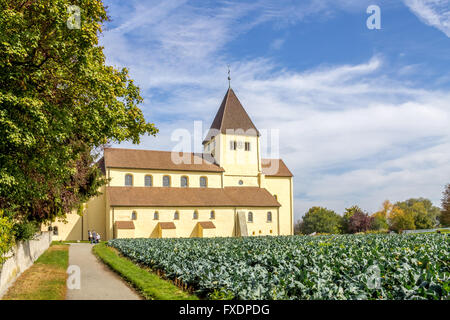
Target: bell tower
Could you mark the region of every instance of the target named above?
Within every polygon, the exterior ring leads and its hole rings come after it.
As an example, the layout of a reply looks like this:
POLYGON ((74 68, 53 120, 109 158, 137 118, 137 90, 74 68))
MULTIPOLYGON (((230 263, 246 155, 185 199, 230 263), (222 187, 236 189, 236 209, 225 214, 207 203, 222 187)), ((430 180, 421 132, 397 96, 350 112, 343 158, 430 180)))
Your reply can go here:
POLYGON ((225 176, 242 177, 257 177, 261 172, 260 141, 259 143, 260 134, 242 105, 231 87, 229 87, 224 97, 217 113, 203 142, 204 152, 213 156, 217 164, 225 169, 225 176))

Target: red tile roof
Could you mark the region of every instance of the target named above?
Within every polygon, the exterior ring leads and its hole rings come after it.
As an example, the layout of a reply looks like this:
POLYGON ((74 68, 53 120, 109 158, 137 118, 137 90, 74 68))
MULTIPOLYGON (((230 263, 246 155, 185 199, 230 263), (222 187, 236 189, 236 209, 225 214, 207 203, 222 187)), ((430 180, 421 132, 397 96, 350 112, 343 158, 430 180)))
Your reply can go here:
POLYGON ((159 222, 159 225, 161 229, 176 229, 176 227, 174 223, 172 222, 159 222))
POLYGON ((257 187, 236 187, 214 188, 186 188, 164 187, 107 187, 106 192, 111 206, 141 207, 278 207, 282 205, 265 189, 257 187))
POLYGON ((293 175, 290 170, 289 170, 285 164, 282 159, 262 159, 261 162, 262 171, 266 176, 283 177, 292 177, 293 175))
POLYGON ((119 229, 135 229, 135 227, 133 221, 116 221, 115 224, 116 228, 119 229))
POLYGON ((242 130, 241 135, 261 136, 260 134, 242 105, 232 89, 230 87, 223 99, 223 100, 204 141, 203 144, 209 141, 213 137, 219 133, 227 134, 227 130, 234 130, 238 135, 237 130, 242 130))
POLYGON ((213 222, 211 221, 207 221, 203 222, 198 222, 199 225, 204 229, 212 229, 216 228, 213 222))
POLYGON ((190 171, 218 172, 222 172, 225 170, 213 162, 213 158, 209 155, 205 154, 183 153, 164 151, 129 149, 113 148, 104 148, 104 161, 99 161, 99 165, 103 164, 107 168, 119 168, 142 169, 190 171), (180 163, 177 163, 178 160, 184 160, 180 163), (187 157, 185 162, 183 157, 187 157))

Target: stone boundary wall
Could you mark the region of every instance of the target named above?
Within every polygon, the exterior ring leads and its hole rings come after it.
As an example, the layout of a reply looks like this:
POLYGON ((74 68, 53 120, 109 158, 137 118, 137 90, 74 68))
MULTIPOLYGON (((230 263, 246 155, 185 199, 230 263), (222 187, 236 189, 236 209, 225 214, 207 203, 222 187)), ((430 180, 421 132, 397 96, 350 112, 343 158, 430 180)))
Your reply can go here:
POLYGON ((38 257, 48 249, 52 241, 52 233, 47 231, 36 235, 33 240, 18 242, 7 255, 9 257, 0 268, 0 298, 4 295, 11 284, 16 280, 19 275, 31 266, 38 257))
POLYGON ((437 230, 450 230, 450 228, 435 228, 431 229, 425 229, 409 230, 405 230, 401 233, 406 234, 420 233, 433 232, 437 232, 437 230))

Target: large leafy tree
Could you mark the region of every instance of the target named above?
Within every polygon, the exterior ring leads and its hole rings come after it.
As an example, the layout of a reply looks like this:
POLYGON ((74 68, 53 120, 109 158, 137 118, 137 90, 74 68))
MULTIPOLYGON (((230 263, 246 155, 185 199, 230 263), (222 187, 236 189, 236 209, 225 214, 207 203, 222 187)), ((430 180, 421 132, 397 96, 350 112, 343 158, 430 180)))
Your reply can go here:
POLYGON ((312 207, 304 215, 300 224, 300 231, 304 234, 309 234, 314 232, 325 233, 340 233, 342 226, 342 217, 333 211, 322 207, 312 207))
POLYGON ((450 226, 450 184, 447 184, 443 193, 442 206, 442 212, 440 217, 440 221, 443 226, 448 227, 450 226))
POLYGON ((118 142, 126 140, 139 144, 141 134, 156 134, 157 130, 152 123, 147 123, 138 105, 142 100, 139 89, 130 78, 126 69, 119 70, 105 64, 105 58, 102 47, 98 45, 98 36, 102 31, 101 26, 108 18, 102 2, 97 0, 41 0, 29 1, 0 0, 0 207, 14 213, 15 217, 42 222, 54 219, 77 207, 79 203, 96 194, 98 188, 103 182, 99 170, 93 164, 93 151, 108 142, 118 142), (68 5, 77 5, 80 9, 80 29, 69 28, 68 20, 73 19, 68 5))
POLYGON ((397 202, 396 206, 400 207, 404 212, 409 214, 413 216, 414 220, 415 229, 424 229, 431 228, 437 225, 440 214, 440 208, 434 206, 430 200, 423 198, 412 198, 401 202, 397 202))
POLYGON ((396 205, 394 205, 390 214, 388 219, 389 223, 390 229, 391 230, 398 232, 402 232, 404 230, 414 230, 415 228, 414 214, 412 212, 406 211, 406 212, 400 207, 396 205))
POLYGON ((382 209, 380 211, 376 212, 372 215, 373 220, 372 221, 372 229, 375 230, 387 230, 389 229, 388 218, 392 211, 394 206, 393 205, 389 200, 385 200, 382 205, 382 209))
POLYGON ((359 206, 355 205, 353 206, 345 209, 342 220, 342 230, 344 233, 348 233, 352 232, 349 230, 349 225, 351 217, 357 212, 362 210, 359 206))

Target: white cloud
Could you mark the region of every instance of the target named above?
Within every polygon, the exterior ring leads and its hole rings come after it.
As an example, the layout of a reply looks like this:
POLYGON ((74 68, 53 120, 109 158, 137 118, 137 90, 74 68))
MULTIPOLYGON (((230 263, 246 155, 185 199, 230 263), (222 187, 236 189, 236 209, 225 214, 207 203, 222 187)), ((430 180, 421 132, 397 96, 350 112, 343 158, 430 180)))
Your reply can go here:
MULTIPOLYGON (((193 129, 193 120, 204 120, 204 130, 210 125, 227 87, 227 62, 232 66, 232 87, 259 129, 280 129, 280 146, 281 156, 294 173, 295 209, 297 219, 312 205, 323 205, 340 212, 347 206, 357 204, 369 211, 375 211, 386 198, 395 201, 415 196, 429 197, 437 206, 444 186, 450 176, 450 105, 450 92, 422 89, 396 78, 385 65, 385 57, 376 55, 366 62, 343 65, 324 65, 311 69, 297 72, 281 69, 275 61, 263 58, 247 60, 232 61, 223 49, 240 34, 265 21, 281 19, 285 8, 275 6, 274 2, 261 2, 245 4, 226 2, 220 9, 200 8, 177 1, 167 1, 134 8, 129 20, 119 21, 116 28, 105 33, 102 41, 109 63, 129 67, 132 76, 143 90, 146 101, 142 107, 147 118, 156 123, 160 130, 158 137, 146 137, 138 148, 169 150, 176 144, 170 141, 171 132, 178 128, 193 129), (146 12, 153 16, 145 21, 146 12)), ((314 0, 316 7, 303 4, 310 14, 340 4, 341 9, 361 5, 358 1, 335 2, 314 0)), ((412 71, 411 67, 403 70, 402 75, 412 71)), ((416 65, 414 71, 420 72, 421 65, 416 65)), ((295 19, 301 19, 299 12, 295 19)))
POLYGON ((283 45, 285 41, 285 39, 280 38, 278 39, 274 39, 276 40, 272 41, 271 46, 270 44, 271 49, 276 50, 280 50, 283 45))
POLYGON ((405 4, 409 7, 411 11, 425 23, 438 29, 444 33, 448 37, 450 37, 450 0, 403 0, 405 4))

